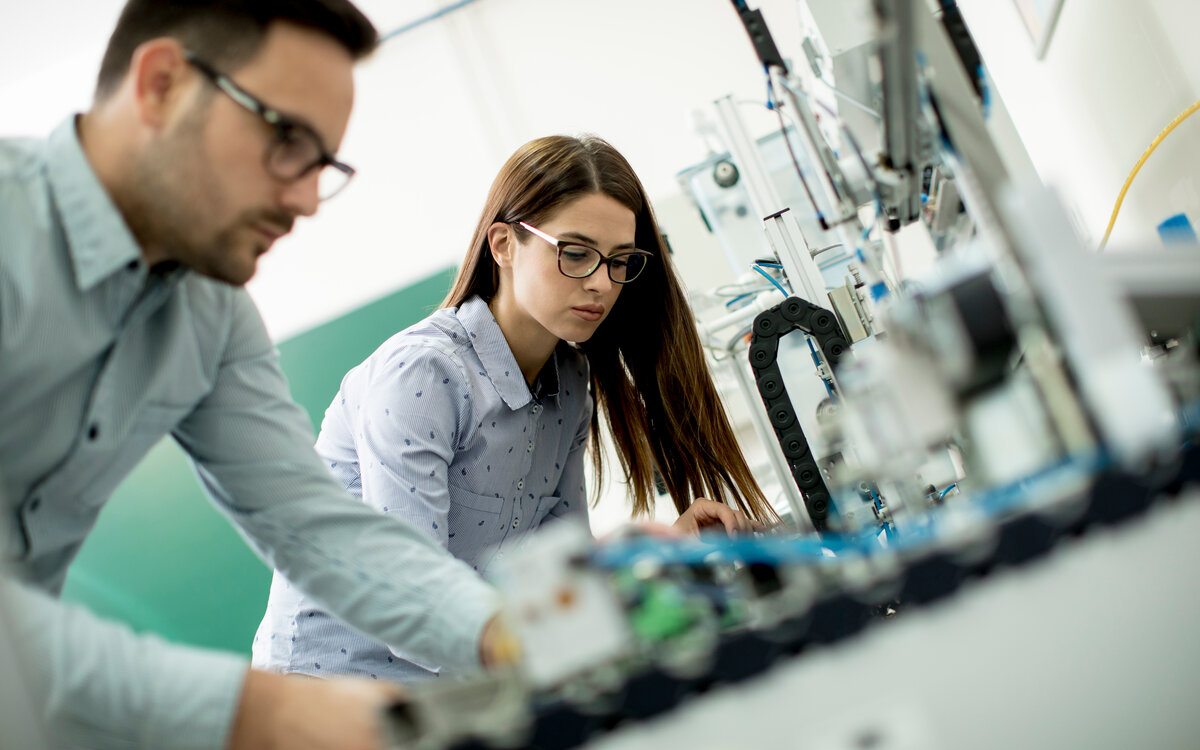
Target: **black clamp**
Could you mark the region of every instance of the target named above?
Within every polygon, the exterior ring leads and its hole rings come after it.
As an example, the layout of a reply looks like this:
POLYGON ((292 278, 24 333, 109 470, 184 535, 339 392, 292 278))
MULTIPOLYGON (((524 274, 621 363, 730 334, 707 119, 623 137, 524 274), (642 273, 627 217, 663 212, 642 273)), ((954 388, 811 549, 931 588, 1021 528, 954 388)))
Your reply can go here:
POLYGON ((733 4, 749 35, 758 57, 764 68, 778 67, 785 76, 788 71, 786 62, 779 51, 763 17, 761 10, 751 10, 744 0, 732 0, 733 4))
POLYGON ((823 358, 830 368, 835 367, 850 345, 833 312, 796 297, 790 297, 779 304, 759 314, 754 320, 749 357, 759 392, 794 480, 800 490, 813 525, 819 532, 826 529, 831 497, 788 395, 777 361, 779 338, 798 329, 812 336, 823 358))

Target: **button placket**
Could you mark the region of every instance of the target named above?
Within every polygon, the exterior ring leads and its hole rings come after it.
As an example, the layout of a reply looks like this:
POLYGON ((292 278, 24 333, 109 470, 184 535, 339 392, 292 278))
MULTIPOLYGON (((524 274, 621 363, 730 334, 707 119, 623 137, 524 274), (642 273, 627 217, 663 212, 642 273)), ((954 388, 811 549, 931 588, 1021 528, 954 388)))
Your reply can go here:
MULTIPOLYGON (((512 502, 512 515, 507 525, 510 532, 521 530, 521 523, 522 495, 527 486, 524 477, 516 481, 515 485, 516 495, 512 502)), ((530 435, 537 435, 538 418, 545 410, 543 405, 535 401, 526 412, 526 427, 524 431, 530 435)), ((525 456, 521 468, 523 474, 528 475, 532 468, 532 455, 535 445, 535 440, 527 438, 525 456)))

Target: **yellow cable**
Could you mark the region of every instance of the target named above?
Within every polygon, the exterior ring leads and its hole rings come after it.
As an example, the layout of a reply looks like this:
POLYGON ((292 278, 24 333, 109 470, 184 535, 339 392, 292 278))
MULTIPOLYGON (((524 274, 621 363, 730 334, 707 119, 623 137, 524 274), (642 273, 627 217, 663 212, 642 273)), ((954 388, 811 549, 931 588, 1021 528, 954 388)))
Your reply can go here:
POLYGON ((1108 240, 1127 192, 1135 177, 1149 157, 1163 140, 1182 122, 1200 108, 1200 100, 1197 100, 1167 125, 1150 144, 1133 168, 1125 182, 1118 197, 1105 233, 1098 249, 1103 250, 1108 240))

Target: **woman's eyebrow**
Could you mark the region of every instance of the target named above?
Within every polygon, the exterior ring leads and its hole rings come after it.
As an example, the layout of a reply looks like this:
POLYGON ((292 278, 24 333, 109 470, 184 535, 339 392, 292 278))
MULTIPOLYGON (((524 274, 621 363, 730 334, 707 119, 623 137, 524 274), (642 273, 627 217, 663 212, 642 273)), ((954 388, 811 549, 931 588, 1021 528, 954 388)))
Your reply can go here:
MULTIPOLYGON (((568 231, 560 234, 560 238, 569 238, 578 240, 585 244, 595 247, 599 245, 598 241, 581 233, 572 231, 568 231)), ((636 249, 635 243, 624 243, 614 247, 615 250, 636 249)))

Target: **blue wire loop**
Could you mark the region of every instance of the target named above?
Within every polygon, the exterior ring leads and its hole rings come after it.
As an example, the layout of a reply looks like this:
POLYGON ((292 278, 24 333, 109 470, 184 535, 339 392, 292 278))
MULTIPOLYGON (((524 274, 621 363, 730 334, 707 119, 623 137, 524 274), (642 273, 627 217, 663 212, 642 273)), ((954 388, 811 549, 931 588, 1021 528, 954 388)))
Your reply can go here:
POLYGON ((773 277, 761 268, 759 264, 754 264, 753 269, 765 278, 786 297, 790 296, 784 287, 773 277))

